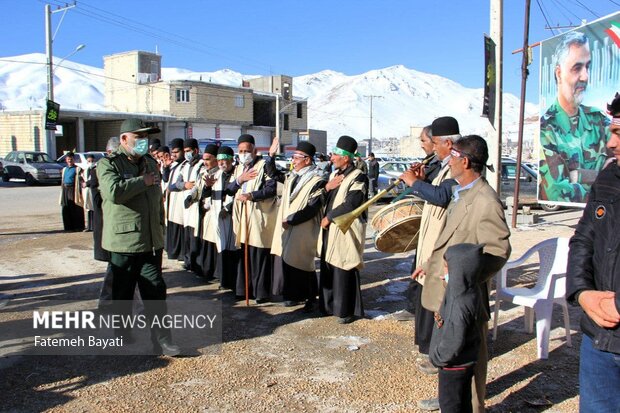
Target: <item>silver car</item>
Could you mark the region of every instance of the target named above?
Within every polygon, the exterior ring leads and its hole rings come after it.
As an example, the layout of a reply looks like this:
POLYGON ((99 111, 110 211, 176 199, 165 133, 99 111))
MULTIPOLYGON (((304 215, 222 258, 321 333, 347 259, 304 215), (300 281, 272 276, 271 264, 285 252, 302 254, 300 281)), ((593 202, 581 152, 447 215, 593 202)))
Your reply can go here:
MULTIPOLYGON (((391 162, 386 162, 380 165, 378 183, 378 190, 381 191, 385 189, 399 178, 409 167, 411 163, 405 162, 401 162, 389 161, 391 162)), ((387 198, 395 197, 405 191, 406 185, 402 182, 388 192, 385 196, 387 198)))

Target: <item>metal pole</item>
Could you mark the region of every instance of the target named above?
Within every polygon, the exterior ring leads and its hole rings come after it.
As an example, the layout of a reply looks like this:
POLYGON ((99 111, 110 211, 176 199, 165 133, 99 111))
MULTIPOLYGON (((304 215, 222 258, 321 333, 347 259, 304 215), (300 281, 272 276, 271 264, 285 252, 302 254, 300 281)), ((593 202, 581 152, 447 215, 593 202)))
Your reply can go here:
POLYGON ((369 139, 368 152, 367 156, 371 151, 372 153, 372 127, 373 121, 372 123, 373 117, 373 106, 372 108, 373 102, 373 97, 371 94, 370 99, 370 132, 369 139))
POLYGON ((492 173, 487 171, 486 176, 488 183, 499 193, 501 190, 501 169, 503 121, 502 122, 503 82, 503 0, 490 0, 490 36, 496 46, 495 51, 496 73, 495 98, 495 110, 494 114, 495 124, 490 126, 489 139, 489 150, 490 162, 496 166, 496 171, 492 173))
MULTIPOLYGON (((280 98, 278 94, 276 94, 276 117, 275 122, 276 120, 275 131, 276 136, 279 140, 280 146, 281 148, 282 142, 280 138, 280 106, 279 102, 280 98)), ((280 149, 279 147, 277 154, 278 153, 280 153, 280 149)))
POLYGON ((529 55, 528 51, 529 31, 530 0, 525 0, 525 15, 524 32, 523 49, 521 71, 522 69, 522 76, 520 104, 518 141, 517 148, 517 158, 515 174, 514 204, 512 214, 512 228, 516 228, 520 185, 520 173, 522 153, 524 118, 524 114, 526 94, 526 85, 528 73, 529 55))
MULTIPOLYGON (((52 25, 51 18, 52 14, 50 4, 45 4, 45 28, 46 44, 47 66, 47 99, 53 101, 54 99, 53 71, 52 30, 52 25)), ((55 131, 51 130, 45 130, 46 134, 46 151, 52 159, 56 159, 55 131)))

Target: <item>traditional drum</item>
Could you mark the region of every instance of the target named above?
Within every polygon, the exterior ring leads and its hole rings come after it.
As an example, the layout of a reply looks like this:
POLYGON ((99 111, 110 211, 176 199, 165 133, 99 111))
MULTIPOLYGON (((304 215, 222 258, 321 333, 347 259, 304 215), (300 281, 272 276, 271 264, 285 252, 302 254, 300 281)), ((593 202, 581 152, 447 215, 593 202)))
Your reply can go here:
POLYGON ((400 253, 409 251, 416 248, 421 221, 422 211, 424 202, 418 199, 407 198, 385 206, 376 213, 372 219, 370 225, 375 230, 374 243, 377 250, 388 253, 400 253))

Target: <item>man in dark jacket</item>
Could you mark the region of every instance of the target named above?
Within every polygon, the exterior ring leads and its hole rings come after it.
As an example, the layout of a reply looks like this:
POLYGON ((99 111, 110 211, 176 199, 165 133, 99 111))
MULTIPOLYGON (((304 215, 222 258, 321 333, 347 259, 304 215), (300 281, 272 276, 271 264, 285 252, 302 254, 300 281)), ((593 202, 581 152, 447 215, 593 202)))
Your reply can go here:
POLYGON ((477 360, 481 342, 480 332, 481 327, 488 317, 483 301, 479 280, 483 263, 483 245, 463 243, 449 247, 444 255, 447 271, 443 281, 447 283, 445 295, 439 311, 434 314, 435 323, 433 329, 429 355, 431 361, 439 370, 439 402, 441 411, 445 413, 453 412, 460 413, 472 412, 471 393, 471 383, 474 372, 473 367, 477 360))
POLYGON ((580 387, 580 412, 616 411, 620 403, 620 274, 618 259, 620 238, 620 224, 618 202, 620 196, 620 94, 616 94, 615 99, 607 108, 613 117, 610 128, 611 135, 606 147, 614 153, 615 160, 600 172, 592 187, 584 213, 570 242, 570 249, 567 272, 567 298, 571 303, 580 305, 586 314, 581 319, 581 328, 584 334, 581 342, 579 375, 580 387))
POLYGON ((368 158, 368 168, 369 190, 369 198, 377 194, 379 173, 380 165, 376 159, 374 153, 371 152, 368 158))

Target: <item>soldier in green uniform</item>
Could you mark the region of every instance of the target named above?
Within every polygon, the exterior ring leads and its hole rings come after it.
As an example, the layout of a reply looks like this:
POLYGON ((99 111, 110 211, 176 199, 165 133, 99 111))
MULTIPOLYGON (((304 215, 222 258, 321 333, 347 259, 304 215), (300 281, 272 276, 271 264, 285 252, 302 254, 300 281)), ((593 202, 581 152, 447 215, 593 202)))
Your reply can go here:
MULTIPOLYGON (((157 163, 148 153, 148 135, 160 132, 158 128, 145 126, 139 119, 128 119, 122 123, 120 133, 120 147, 108 157, 101 160, 98 164, 99 187, 103 203, 104 225, 102 243, 103 248, 110 252, 110 261, 113 277, 112 296, 117 310, 123 314, 129 314, 136 284, 144 301, 145 313, 150 321, 156 316, 160 319, 167 313, 166 298, 166 285, 162 276, 162 253, 164 245, 164 214, 159 172, 157 163)), ((180 348, 172 343, 170 330, 162 327, 151 328, 151 335, 155 351, 174 357, 180 353, 180 348)), ((116 334, 124 334, 125 342, 132 341, 128 331, 120 331, 116 334)))
POLYGON ((591 186, 607 158, 606 143, 609 137, 609 120, 600 110, 580 104, 588 84, 591 59, 588 38, 581 32, 569 32, 562 38, 555 51, 555 74, 558 90, 558 97, 541 118, 540 145, 540 183, 539 198, 542 200, 585 203, 591 186))

